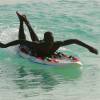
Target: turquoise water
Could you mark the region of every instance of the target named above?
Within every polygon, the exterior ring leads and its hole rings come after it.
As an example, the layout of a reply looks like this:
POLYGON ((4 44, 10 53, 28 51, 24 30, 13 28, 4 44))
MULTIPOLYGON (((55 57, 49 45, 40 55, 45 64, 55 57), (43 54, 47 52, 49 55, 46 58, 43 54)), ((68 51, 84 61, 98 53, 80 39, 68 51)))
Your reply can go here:
MULTIPOLYGON (((17 52, 17 46, 8 48, 6 49, 0 49, 0 100, 95 100, 99 100, 100 96, 100 55, 95 55, 91 53, 86 49, 82 47, 75 45, 71 45, 66 47, 64 47, 60 49, 66 51, 66 48, 70 48, 75 54, 79 56, 83 64, 83 69, 78 68, 76 67, 58 68, 54 68, 46 67, 34 64, 33 64, 26 59, 20 58, 17 52)), ((0 1, 0 41, 4 43, 17 39, 18 33, 19 21, 17 17, 15 12, 18 11, 27 15, 27 16, 38 35, 41 40, 43 37, 43 33, 46 31, 52 31, 54 34, 55 40, 63 40, 67 39, 76 38, 85 42, 97 48, 99 52, 100 46, 100 1, 98 0, 49 0, 51 1, 45 0, 9 0, 2 0, 4 1, 0 1)), ((25 28, 27 39, 31 40, 29 35, 26 26, 25 28)))

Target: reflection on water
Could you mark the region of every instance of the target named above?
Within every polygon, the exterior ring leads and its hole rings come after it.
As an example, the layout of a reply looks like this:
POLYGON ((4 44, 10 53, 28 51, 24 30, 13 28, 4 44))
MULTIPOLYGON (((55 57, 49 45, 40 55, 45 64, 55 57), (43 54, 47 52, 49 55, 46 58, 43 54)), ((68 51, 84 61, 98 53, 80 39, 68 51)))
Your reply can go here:
POLYGON ((54 86, 58 84, 57 80, 51 75, 49 73, 42 69, 31 69, 28 71, 25 70, 23 66, 19 68, 18 71, 18 75, 19 73, 17 80, 14 80, 21 90, 22 89, 37 88, 39 86, 43 89, 47 90, 51 90, 54 86))
POLYGON ((66 67, 62 68, 64 67, 59 68, 58 66, 58 68, 54 68, 50 69, 52 73, 54 73, 62 77, 63 79, 68 81, 69 80, 73 80, 79 78, 81 74, 81 68, 76 66, 68 66, 66 67))
POLYGON ((65 68, 56 68, 58 67, 52 68, 47 67, 49 68, 41 68, 37 66, 32 66, 31 64, 31 67, 27 66, 20 66, 17 71, 18 71, 18 76, 14 81, 18 86, 21 89, 27 89, 32 88, 30 89, 38 88, 38 87, 46 91, 49 91, 53 89, 54 87, 62 82, 62 78, 64 81, 68 81, 76 79, 81 75, 81 71, 80 68, 74 66, 65 68))

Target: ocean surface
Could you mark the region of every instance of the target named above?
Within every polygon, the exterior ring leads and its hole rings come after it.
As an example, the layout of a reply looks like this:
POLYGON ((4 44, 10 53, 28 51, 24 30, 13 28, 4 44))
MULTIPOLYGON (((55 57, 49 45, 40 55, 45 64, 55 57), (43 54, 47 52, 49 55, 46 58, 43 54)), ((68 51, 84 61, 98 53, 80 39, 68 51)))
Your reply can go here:
MULTIPOLYGON (((28 60, 23 58, 19 56, 17 48, 19 47, 17 46, 6 48, 4 49, 0 48, 0 100, 100 100, 100 54, 96 55, 90 52, 86 49, 80 46, 76 45, 71 45, 61 48, 61 50, 65 52, 67 48, 80 57, 80 59, 83 64, 82 69, 75 67, 58 68, 56 67, 54 68, 46 67, 39 65, 34 64, 28 60)), ((43 37, 44 32, 49 31, 53 32, 53 33, 55 40, 63 40, 75 38, 80 40, 96 48, 100 51, 100 0, 0 0, 0 42, 7 43, 14 40, 18 39, 19 20, 18 19, 16 15, 16 11, 20 11, 19 12, 26 15, 35 31, 40 39, 44 38, 43 37)), ((27 37, 30 41, 30 36, 26 26, 25 27, 25 32, 27 37)))

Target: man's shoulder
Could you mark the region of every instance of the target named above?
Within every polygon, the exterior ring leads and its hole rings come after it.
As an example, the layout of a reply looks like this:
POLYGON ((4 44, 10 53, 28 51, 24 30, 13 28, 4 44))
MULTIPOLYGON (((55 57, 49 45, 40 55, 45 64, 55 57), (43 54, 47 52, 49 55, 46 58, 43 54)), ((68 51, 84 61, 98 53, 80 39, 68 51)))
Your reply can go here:
POLYGON ((61 45, 62 43, 62 41, 55 41, 54 44, 57 45, 61 45))
POLYGON ((62 41, 55 41, 54 43, 58 44, 62 43, 62 41))

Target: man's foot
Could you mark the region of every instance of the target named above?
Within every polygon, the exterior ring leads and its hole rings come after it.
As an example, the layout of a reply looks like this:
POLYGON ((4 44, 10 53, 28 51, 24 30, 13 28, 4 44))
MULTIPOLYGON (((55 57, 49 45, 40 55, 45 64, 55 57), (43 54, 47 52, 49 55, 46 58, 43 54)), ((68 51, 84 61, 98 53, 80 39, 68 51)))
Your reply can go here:
POLYGON ((26 15, 22 15, 23 22, 24 21, 27 25, 28 21, 26 15))
POLYGON ((16 10, 16 13, 19 19, 19 20, 23 21, 22 20, 26 23, 28 22, 26 15, 23 15, 19 14, 16 10))
POLYGON ((23 19, 23 16, 16 11, 16 13, 20 21, 24 20, 23 19))

